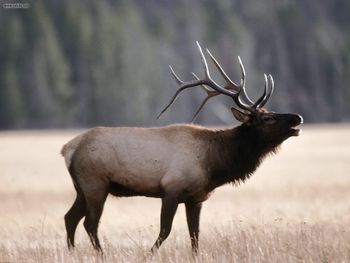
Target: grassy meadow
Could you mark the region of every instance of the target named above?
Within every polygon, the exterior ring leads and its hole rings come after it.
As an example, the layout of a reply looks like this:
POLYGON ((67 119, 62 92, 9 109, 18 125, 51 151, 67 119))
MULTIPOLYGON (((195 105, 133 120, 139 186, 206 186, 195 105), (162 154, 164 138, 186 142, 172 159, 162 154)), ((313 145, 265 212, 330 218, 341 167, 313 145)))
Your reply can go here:
POLYGON ((164 243, 157 255, 152 256, 149 251, 158 234, 159 226, 160 200, 151 198, 121 198, 109 197, 106 203, 99 230, 99 234, 105 253, 103 257, 95 253, 80 222, 76 235, 76 249, 71 252, 67 250, 63 217, 74 201, 75 191, 63 160, 59 153, 61 146, 79 132, 75 131, 22 131, 0 132, 0 262, 217 262, 350 262, 350 126, 344 125, 322 126, 304 126, 301 136, 291 138, 283 144, 278 154, 267 159, 247 183, 236 187, 230 185, 217 189, 208 201, 204 203, 201 219, 200 250, 198 256, 194 258, 191 253, 189 236, 187 230, 184 207, 180 205, 174 221, 172 233, 164 243))

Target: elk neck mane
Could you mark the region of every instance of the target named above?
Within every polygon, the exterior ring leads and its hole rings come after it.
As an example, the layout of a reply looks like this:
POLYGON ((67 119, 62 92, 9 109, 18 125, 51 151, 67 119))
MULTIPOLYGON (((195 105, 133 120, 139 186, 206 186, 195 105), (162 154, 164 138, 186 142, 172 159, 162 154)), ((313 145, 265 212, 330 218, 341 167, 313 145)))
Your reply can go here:
POLYGON ((248 179, 254 172, 267 155, 276 153, 280 145, 270 145, 265 139, 255 128, 244 124, 233 128, 221 130, 208 130, 203 134, 208 146, 205 160, 203 165, 206 169, 211 180, 210 190, 227 183, 238 184, 248 179))

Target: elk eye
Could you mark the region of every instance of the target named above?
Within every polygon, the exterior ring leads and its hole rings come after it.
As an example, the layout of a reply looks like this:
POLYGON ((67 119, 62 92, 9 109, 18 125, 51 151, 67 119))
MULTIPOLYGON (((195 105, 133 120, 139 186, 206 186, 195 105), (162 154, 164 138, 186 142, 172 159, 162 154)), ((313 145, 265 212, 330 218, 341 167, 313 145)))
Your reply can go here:
POLYGON ((269 116, 263 116, 262 119, 264 122, 264 123, 269 124, 273 124, 275 121, 273 117, 269 116))

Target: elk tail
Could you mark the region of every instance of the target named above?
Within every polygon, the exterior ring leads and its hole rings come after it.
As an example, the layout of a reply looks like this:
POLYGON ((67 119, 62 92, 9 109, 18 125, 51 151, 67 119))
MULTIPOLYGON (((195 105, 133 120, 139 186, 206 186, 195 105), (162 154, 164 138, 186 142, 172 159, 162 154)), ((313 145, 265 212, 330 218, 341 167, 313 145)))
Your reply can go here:
POLYGON ((82 140, 84 134, 81 134, 70 141, 63 146, 61 150, 61 155, 64 157, 67 168, 70 169, 71 164, 72 162, 72 158, 76 150, 80 144, 80 143, 82 140))
POLYGON ((76 137, 64 145, 61 150, 61 154, 64 158, 66 166, 69 172, 73 182, 74 186, 78 193, 82 193, 76 177, 76 172, 75 172, 73 163, 74 161, 74 155, 82 140, 84 134, 83 134, 76 137))

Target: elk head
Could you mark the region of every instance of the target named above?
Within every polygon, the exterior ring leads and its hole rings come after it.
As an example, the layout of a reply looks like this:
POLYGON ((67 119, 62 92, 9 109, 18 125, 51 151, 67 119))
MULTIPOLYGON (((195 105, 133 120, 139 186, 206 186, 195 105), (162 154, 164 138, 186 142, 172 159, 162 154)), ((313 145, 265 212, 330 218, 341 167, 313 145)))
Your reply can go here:
POLYGON ((273 93, 274 87, 274 81, 272 76, 264 74, 265 83, 263 95, 254 102, 249 98, 245 90, 246 76, 244 66, 239 56, 238 58, 242 76, 239 84, 234 83, 228 76, 219 63, 207 48, 206 50, 212 61, 226 82, 224 86, 217 84, 212 78, 210 74, 207 62, 200 45, 196 42, 201 58, 202 63, 204 70, 204 78, 200 79, 196 74, 192 73, 195 79, 187 82, 182 81, 175 73, 170 65, 171 73, 175 80, 180 86, 180 87, 173 96, 169 103, 161 112, 157 118, 159 118, 171 105, 182 91, 189 88, 197 86, 201 86, 208 95, 203 101, 194 115, 192 121, 194 120, 208 100, 213 97, 222 94, 232 98, 238 108, 232 107, 231 110, 235 118, 242 123, 242 126, 255 131, 257 136, 261 136, 268 143, 274 145, 278 145, 286 139, 292 136, 299 136, 300 129, 294 128, 303 123, 302 117, 297 114, 289 114, 271 112, 263 108, 273 93))

